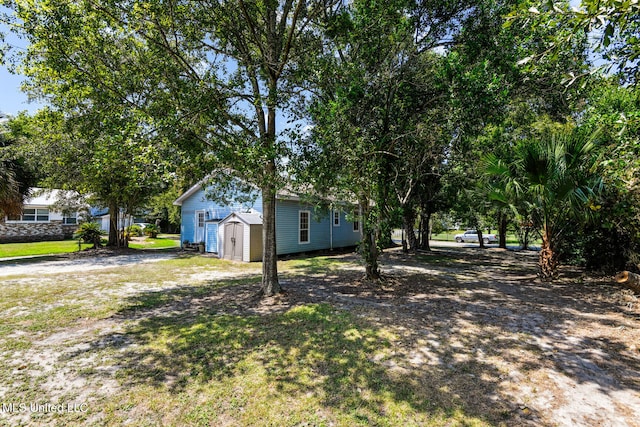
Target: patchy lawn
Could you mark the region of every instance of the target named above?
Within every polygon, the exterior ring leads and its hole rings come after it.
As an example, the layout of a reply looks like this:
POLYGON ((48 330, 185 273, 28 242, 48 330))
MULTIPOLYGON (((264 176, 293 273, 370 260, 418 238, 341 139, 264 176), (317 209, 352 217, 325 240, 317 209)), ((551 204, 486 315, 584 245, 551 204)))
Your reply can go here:
MULTIPOLYGON (((55 255, 79 252, 78 239, 53 241, 22 243, 8 243, 0 244, 0 258, 20 257, 44 255, 55 255)), ((139 249, 143 250, 150 249, 171 249, 180 247, 180 235, 162 234, 156 238, 142 237, 134 237, 129 244, 130 249, 139 249)), ((81 249, 84 250, 91 248, 93 244, 81 243, 81 249)))
POLYGON ((8 276, 3 280, 0 307, 0 423, 39 425, 247 425, 389 426, 428 425, 637 426, 640 415, 640 303, 637 297, 610 284, 611 279, 586 277, 578 271, 565 270, 560 281, 549 285, 535 279, 535 254, 459 248, 406 257, 395 251, 384 256, 385 285, 375 287, 360 281, 363 269, 353 254, 280 261, 281 281, 287 292, 274 298, 259 299, 260 265, 237 263, 197 256, 90 271, 8 276))
MULTIPOLYGON (((45 255, 51 255, 75 252, 79 251, 78 240, 64 240, 60 241, 52 241, 25 243, 4 243, 0 244, 0 258, 45 255)), ((93 245, 89 244, 81 243, 81 249, 86 249, 91 247, 93 245)))
POLYGON ((176 248, 180 247, 180 235, 159 234, 157 238, 143 237, 134 237, 129 243, 129 248, 134 249, 169 249, 176 248))

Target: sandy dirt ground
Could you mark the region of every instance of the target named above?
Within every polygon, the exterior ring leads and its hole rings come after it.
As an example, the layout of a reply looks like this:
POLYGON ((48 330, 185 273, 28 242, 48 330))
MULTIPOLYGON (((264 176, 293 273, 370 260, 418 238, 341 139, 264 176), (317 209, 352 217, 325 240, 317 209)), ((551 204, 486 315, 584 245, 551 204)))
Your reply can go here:
MULTIPOLYGON (((375 361, 389 370, 433 389, 433 402, 454 402, 498 425, 640 427, 640 302, 637 296, 614 285, 611 277, 596 277, 571 269, 563 269, 560 279, 552 283, 541 283, 535 276, 536 253, 479 249, 471 247, 440 247, 431 252, 412 257, 395 250, 386 253, 381 260, 384 284, 374 286, 361 280, 363 270, 354 254, 338 255, 345 267, 324 271, 320 268, 303 274, 284 271, 281 275, 285 292, 277 297, 262 299, 257 296, 255 284, 218 288, 209 295, 200 295, 171 302, 156 311, 138 311, 98 321, 80 322, 76 327, 40 338, 28 352, 17 354, 20 360, 37 361, 42 369, 56 373, 45 386, 52 395, 80 389, 88 396, 118 392, 120 386, 116 378, 119 366, 106 360, 99 361, 101 376, 87 379, 76 371, 79 364, 96 365, 89 349, 110 347, 119 348, 134 345, 123 326, 144 318, 175 312, 194 312, 214 303, 223 312, 257 315, 287 310, 296 305, 322 302, 350 312, 368 324, 393 331, 397 337, 389 354, 375 361)), ((165 259, 173 254, 155 254, 137 258, 133 255, 0 265, 0 276, 27 275, 21 279, 25 284, 43 274, 64 274, 165 259)), ((118 296, 174 289, 200 277, 195 275, 181 280, 181 284, 134 284, 120 289, 118 296)), ((207 280, 235 277, 227 272, 207 272, 207 280)), ((7 395, 13 385, 0 384, 0 395, 7 395)), ((19 372, 20 366, 10 367, 19 372)))

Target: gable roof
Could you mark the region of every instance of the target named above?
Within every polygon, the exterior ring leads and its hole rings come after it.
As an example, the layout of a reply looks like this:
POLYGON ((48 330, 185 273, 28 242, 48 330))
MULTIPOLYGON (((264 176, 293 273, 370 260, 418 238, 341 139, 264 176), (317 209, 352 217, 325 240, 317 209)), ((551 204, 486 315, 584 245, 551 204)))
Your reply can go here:
MULTIPOLYGON (((180 206, 188 199, 199 191, 206 189, 205 181, 209 178, 205 178, 194 185, 190 188, 173 202, 173 205, 180 206)), ((300 196, 297 195, 285 189, 281 189, 276 193, 276 198, 280 199, 289 200, 300 200, 300 196)))
MULTIPOLYGON (((210 174, 190 188, 173 202, 173 205, 180 206, 190 197, 198 192, 198 191, 206 189, 206 182, 212 178, 213 174, 210 174)), ((282 200, 301 201, 303 198, 300 193, 296 193, 292 188, 286 186, 280 189, 276 194, 276 198, 282 200)), ((330 202, 337 202, 352 205, 356 203, 355 201, 347 202, 338 200, 333 197, 323 196, 318 195, 317 198, 330 202)))
POLYGON ((173 205, 180 206, 182 206, 183 202, 194 194, 196 193, 200 190, 204 189, 203 185, 204 179, 193 186, 184 193, 173 202, 173 205))
POLYGON ((50 206, 57 202, 63 196, 73 192, 57 189, 48 189, 42 188, 34 187, 30 189, 31 196, 25 199, 23 205, 42 206, 50 206))
POLYGON ((237 218, 247 225, 263 225, 262 215, 257 213, 246 213, 234 212, 229 215, 219 222, 222 223, 227 221, 233 218, 237 218))

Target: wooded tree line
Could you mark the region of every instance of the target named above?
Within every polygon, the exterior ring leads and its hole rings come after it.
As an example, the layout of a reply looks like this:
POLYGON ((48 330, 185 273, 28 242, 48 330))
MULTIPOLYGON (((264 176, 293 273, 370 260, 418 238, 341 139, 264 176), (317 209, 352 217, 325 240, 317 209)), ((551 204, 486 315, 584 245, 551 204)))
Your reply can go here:
MULTIPOLYGON (((428 241, 414 235, 416 223, 427 229, 432 213, 449 212, 480 230, 489 223, 498 225, 503 239, 508 229, 540 229, 543 245, 540 255, 541 276, 552 279, 559 261, 573 260, 595 268, 621 269, 640 262, 639 126, 638 55, 638 6, 622 2, 582 1, 582 10, 571 10, 568 2, 492 0, 355 1, 318 0, 206 1, 17 1, 4 1, 10 11, 1 18, 30 43, 27 52, 2 57, 28 77, 27 90, 48 100, 50 107, 36 115, 14 118, 3 133, 5 161, 31 170, 42 184, 90 193, 107 207, 133 210, 157 194, 175 194, 218 168, 228 168, 261 190, 263 203, 263 291, 267 296, 279 292, 275 251, 275 193, 285 185, 357 203, 363 236, 360 247, 368 280, 380 279, 378 256, 389 242, 391 228, 403 225, 407 231, 407 250, 428 249, 428 241), (615 66, 604 75, 591 61, 602 54, 615 66)), ((0 202, 11 196, 18 179, 2 180, 0 202)), ((4 166, 2 173, 16 178, 16 168, 4 166)))

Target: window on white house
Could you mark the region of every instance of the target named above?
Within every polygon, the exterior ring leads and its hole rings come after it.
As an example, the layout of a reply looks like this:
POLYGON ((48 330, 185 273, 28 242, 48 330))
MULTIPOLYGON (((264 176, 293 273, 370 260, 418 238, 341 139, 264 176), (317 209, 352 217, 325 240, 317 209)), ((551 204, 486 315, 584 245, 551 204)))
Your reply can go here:
POLYGON ((24 209, 23 212, 22 217, 22 221, 24 221, 35 222, 37 217, 37 209, 24 209))
POLYGON ((340 212, 338 211, 334 211, 333 216, 333 225, 336 227, 340 226, 340 212))
POLYGON ((70 214, 65 214, 63 217, 63 224, 68 225, 73 225, 77 224, 77 213, 68 213, 70 214))
POLYGON ((9 216, 8 219, 10 221, 38 222, 49 222, 49 209, 39 208, 28 208, 24 209, 22 215, 14 216, 9 216))
POLYGON ((299 243, 309 243, 310 241, 309 229, 310 225, 310 211, 299 211, 299 243))

